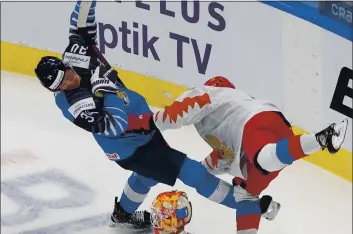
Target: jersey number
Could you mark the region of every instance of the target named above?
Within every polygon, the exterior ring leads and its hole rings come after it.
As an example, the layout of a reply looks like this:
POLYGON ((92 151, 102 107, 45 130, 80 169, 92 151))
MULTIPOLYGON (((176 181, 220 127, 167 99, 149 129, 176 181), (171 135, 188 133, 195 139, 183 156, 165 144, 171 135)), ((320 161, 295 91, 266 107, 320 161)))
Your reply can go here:
POLYGON ((87 53, 88 47, 77 45, 79 44, 74 44, 71 48, 70 52, 73 53, 77 54, 78 51, 78 54, 85 55, 87 53))
POLYGON ((80 117, 87 120, 87 122, 91 123, 94 122, 95 119, 94 116, 91 115, 96 114, 99 112, 95 112, 83 111, 82 113, 81 111, 80 117))

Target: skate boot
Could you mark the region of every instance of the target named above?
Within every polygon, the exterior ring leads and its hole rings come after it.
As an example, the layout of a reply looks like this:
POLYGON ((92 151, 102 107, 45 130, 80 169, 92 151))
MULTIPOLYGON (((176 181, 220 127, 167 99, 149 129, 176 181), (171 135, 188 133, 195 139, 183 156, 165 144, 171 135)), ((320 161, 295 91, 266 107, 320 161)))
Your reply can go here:
POLYGON ((341 147, 344 141, 347 129, 348 121, 346 118, 345 120, 338 124, 334 123, 325 129, 315 134, 316 139, 324 151, 326 147, 331 154, 335 154, 341 147))
POLYGON ((137 230, 152 230, 152 226, 150 218, 150 213, 146 211, 136 211, 132 214, 128 213, 124 210, 123 209, 118 201, 118 197, 115 197, 115 203, 114 210, 111 216, 111 222, 109 226, 112 227, 116 227, 120 225, 121 227, 121 225, 130 229, 137 230))
POLYGON ((262 214, 262 217, 266 219, 271 221, 274 220, 278 213, 281 207, 281 205, 277 202, 274 201, 271 196, 267 195, 264 195, 260 200, 260 206, 262 214))

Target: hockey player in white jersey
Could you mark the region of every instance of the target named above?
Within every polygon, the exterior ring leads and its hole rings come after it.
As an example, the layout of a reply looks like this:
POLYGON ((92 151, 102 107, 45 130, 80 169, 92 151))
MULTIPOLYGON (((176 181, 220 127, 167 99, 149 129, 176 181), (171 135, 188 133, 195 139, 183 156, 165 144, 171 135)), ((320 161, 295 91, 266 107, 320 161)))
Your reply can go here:
MULTIPOLYGON (((234 176, 233 185, 237 187, 234 197, 242 205, 242 200, 247 201, 251 200, 261 206, 261 214, 252 211, 252 207, 248 209, 237 210, 237 234, 256 234, 259 227, 261 216, 273 220, 280 206, 268 196, 264 199, 255 199, 269 184, 272 180, 276 178, 281 170, 295 161, 321 150, 327 149, 331 154, 335 154, 340 148, 344 140, 347 128, 348 120, 338 124, 334 124, 315 134, 294 135, 290 124, 278 108, 270 102, 254 98, 238 89, 225 77, 214 77, 206 82, 204 86, 192 89, 182 94, 175 102, 154 114, 154 120, 157 127, 161 130, 174 129, 189 125, 194 125, 200 135, 213 149, 212 153, 201 163, 213 174, 221 174, 226 173, 234 176)), ((244 207, 250 204, 245 202, 244 207)))

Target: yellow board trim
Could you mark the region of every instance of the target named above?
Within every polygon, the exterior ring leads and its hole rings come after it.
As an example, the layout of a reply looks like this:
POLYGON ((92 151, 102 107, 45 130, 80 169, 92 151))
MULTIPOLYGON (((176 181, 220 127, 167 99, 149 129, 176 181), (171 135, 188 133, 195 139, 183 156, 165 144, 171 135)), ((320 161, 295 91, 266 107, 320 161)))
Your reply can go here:
MULTIPOLYGON (((171 104, 180 94, 189 88, 161 80, 151 77, 114 67, 119 73, 119 75, 123 81, 129 87, 133 87, 133 90, 139 93, 145 97, 149 105, 161 108, 171 104)), ((1 42, 1 70, 22 74, 28 76, 35 77, 34 69, 41 57, 49 55, 54 56, 61 57, 61 54, 11 43, 5 42, 1 42)), ((305 158, 305 160, 327 170, 352 183, 352 152, 342 149, 335 155, 330 155, 326 150, 317 153, 305 158)), ((308 133, 299 128, 294 128, 294 132, 298 134, 308 133)))
MULTIPOLYGON (((179 86, 172 83, 132 72, 115 67, 113 67, 119 71, 119 75, 125 84, 133 90, 143 95, 151 106, 159 107, 163 107, 170 104, 183 92, 188 89, 185 87, 179 86)), ((44 50, 29 47, 21 45, 1 41, 1 70, 21 74, 28 76, 35 77, 34 69, 42 56, 56 56, 62 58, 61 54, 44 50)))
MULTIPOLYGON (((334 155, 331 155, 327 150, 323 151, 320 151, 305 158, 303 159, 314 164, 333 173, 346 180, 352 183, 352 152, 342 148, 341 150, 334 155)), ((296 135, 309 133, 297 127, 293 127, 293 130, 296 135)))

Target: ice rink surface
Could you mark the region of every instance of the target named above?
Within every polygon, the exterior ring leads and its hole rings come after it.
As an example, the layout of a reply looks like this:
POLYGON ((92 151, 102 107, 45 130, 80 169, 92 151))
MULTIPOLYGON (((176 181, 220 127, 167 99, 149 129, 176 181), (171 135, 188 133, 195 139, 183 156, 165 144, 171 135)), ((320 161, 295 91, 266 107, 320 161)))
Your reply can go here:
MULTIPOLYGON (((23 233, 30 234, 39 233, 43 234, 62 233, 83 233, 88 234, 125 233, 125 231, 112 229, 107 226, 107 220, 113 208, 114 196, 119 196, 130 173, 122 169, 113 162, 109 161, 90 134, 76 127, 63 117, 56 105, 52 94, 41 87, 37 80, 1 71, 1 233, 6 234, 23 233)), ((299 161, 284 170, 265 192, 271 195, 283 205, 277 218, 272 222, 262 219, 259 234, 352 234, 352 184, 304 161, 299 161)), ((235 234, 235 211, 215 204, 198 195, 195 191, 178 182, 174 188, 187 192, 193 205, 193 218, 187 230, 195 234, 235 234)), ((164 135, 171 146, 186 153, 194 159, 202 160, 211 150, 196 133, 193 127, 187 127, 182 129, 164 132, 164 135)), ((151 192, 141 208, 148 208, 158 193, 173 189, 167 186, 157 185, 151 192)), ((231 177, 223 177, 230 182, 231 177)))

